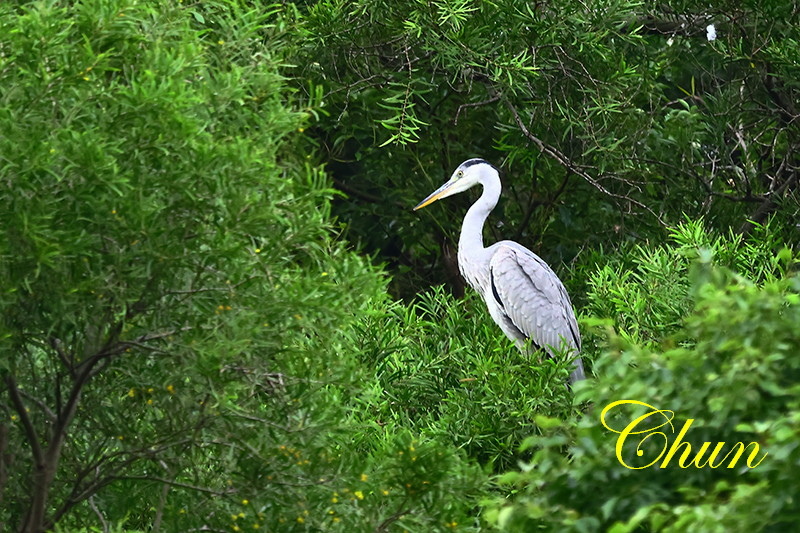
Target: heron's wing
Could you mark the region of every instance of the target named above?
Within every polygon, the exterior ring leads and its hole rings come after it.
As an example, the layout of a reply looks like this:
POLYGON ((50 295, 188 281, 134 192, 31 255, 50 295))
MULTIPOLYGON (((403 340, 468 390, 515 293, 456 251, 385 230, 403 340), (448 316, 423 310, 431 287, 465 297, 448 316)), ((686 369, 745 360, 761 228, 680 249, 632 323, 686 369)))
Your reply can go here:
POLYGON ((543 260, 522 246, 499 243, 490 261, 490 281, 491 293, 504 313, 519 331, 525 334, 537 346, 545 349, 552 355, 553 351, 550 346, 557 348, 561 345, 563 337, 568 346, 580 351, 581 342, 577 323, 568 294, 557 276, 543 260))

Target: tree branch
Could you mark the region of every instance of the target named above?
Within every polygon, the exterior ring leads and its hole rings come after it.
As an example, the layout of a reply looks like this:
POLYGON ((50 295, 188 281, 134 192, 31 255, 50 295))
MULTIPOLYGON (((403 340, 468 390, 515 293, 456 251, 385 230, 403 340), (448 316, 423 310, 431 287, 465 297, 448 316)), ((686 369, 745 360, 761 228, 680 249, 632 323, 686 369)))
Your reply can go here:
POLYGON ((554 159, 568 170, 581 177, 591 185, 608 196, 618 199, 626 201, 649 212, 662 226, 667 226, 661 217, 650 208, 641 202, 627 196, 614 193, 605 188, 593 177, 555 148, 545 143, 530 132, 522 120, 518 112, 511 102, 506 99, 505 103, 511 112, 517 125, 525 136, 537 146, 542 153, 548 155, 554 159))
POLYGON ((374 533, 379 533, 387 531, 387 530, 390 525, 404 516, 411 513, 411 509, 407 509, 405 510, 401 510, 395 513, 386 519, 373 530, 374 533))
POLYGON ((29 442, 35 466, 43 463, 44 457, 38 435, 31 421, 23 402, 17 385, 10 373, 5 380, 11 401, 21 420, 25 433, 26 437, 29 442))
POLYGON ((779 187, 762 202, 748 219, 742 225, 739 230, 740 234, 745 236, 749 234, 757 224, 761 223, 764 219, 778 207, 778 201, 790 187, 798 181, 798 172, 795 168, 790 177, 785 180, 783 184, 779 187))
POLYGON ((499 100, 500 96, 496 94, 485 100, 478 102, 473 102, 462 104, 458 107, 454 121, 454 125, 457 125, 458 123, 459 116, 463 109, 467 108, 478 107, 491 104, 499 100))

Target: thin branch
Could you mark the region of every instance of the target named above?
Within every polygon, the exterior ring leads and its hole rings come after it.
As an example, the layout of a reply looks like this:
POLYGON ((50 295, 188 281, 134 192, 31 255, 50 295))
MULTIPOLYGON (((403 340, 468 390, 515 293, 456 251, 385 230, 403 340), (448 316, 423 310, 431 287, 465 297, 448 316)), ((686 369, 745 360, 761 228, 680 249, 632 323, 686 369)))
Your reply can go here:
POLYGON ((404 516, 412 513, 411 509, 405 509, 397 512, 389 517, 380 524, 374 529, 374 533, 378 533, 385 532, 391 524, 395 522, 404 516))
MULTIPOLYGON (((162 488, 155 516, 150 530, 154 533, 158 533, 161 527, 166 503, 170 488, 170 485, 164 484, 162 488)), ((164 460, 160 460, 159 463, 166 472, 169 468, 164 460)))
POLYGON ((221 490, 217 490, 206 487, 179 482, 159 477, 147 476, 141 475, 143 476, 119 476, 114 478, 114 480, 146 481, 162 483, 171 486, 208 494, 216 496, 224 496, 236 493, 238 489, 232 488, 221 490))
POLYGON ((105 518, 102 513, 95 504, 93 496, 88 497, 88 502, 90 507, 98 518, 102 526, 103 533, 107 533, 111 530, 108 522, 105 518))
POLYGON ((474 102, 462 104, 458 107, 454 121, 454 125, 457 125, 458 123, 459 116, 463 109, 467 108, 478 107, 491 104, 499 100, 500 96, 496 94, 488 99, 478 102, 474 102))
POLYGON ((74 376, 74 357, 68 357, 64 351, 62 347, 62 342, 59 338, 52 337, 47 340, 50 346, 57 354, 59 358, 64 365, 69 371, 73 378, 74 376))
POLYGON ((43 464, 44 456, 37 433, 31 421, 23 402, 18 388, 16 382, 10 374, 5 379, 11 401, 21 420, 27 439, 29 442, 35 465, 43 464))
POLYGON ((333 182, 336 187, 345 193, 370 203, 380 204, 383 200, 378 196, 356 189, 333 177, 333 182))
POLYGON ((782 185, 771 194, 767 198, 740 227, 739 233, 746 236, 750 233, 755 226, 763 221, 769 214, 773 212, 778 205, 778 201, 791 186, 798 181, 798 172, 796 169, 790 177, 786 179, 782 185))
POLYGON ((51 410, 45 403, 31 395, 23 390, 20 390, 20 395, 24 397, 28 400, 36 404, 39 408, 47 417, 51 422, 55 422, 57 418, 56 413, 51 410))
POLYGON ((506 98, 505 103, 514 117, 516 123, 524 135, 538 147, 540 151, 548 155, 553 158, 568 170, 574 173, 582 178, 598 190, 611 197, 629 202, 647 211, 663 226, 667 225, 665 221, 656 213, 650 208, 641 202, 627 196, 613 193, 604 187, 594 178, 556 149, 545 143, 540 139, 532 134, 525 125, 516 109, 506 98))

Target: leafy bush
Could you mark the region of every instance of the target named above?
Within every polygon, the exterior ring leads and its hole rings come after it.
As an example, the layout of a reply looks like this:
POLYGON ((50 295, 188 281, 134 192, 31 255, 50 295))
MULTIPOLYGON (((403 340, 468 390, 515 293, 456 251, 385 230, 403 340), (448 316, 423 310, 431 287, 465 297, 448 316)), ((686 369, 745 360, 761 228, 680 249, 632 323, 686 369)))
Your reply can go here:
POLYGON ((678 224, 684 216, 703 218, 722 234, 730 228, 746 233, 776 211, 780 219, 773 229, 794 239, 798 204, 794 156, 800 147, 797 124, 798 64, 791 59, 800 55, 800 14, 793 4, 777 0, 743 3, 719 2, 571 0, 521 5, 517 0, 410 2, 385 0, 303 2, 303 27, 307 33, 297 51, 296 86, 302 91, 309 80, 324 91, 327 114, 311 132, 326 150, 336 186, 351 198, 334 204, 335 212, 348 224, 348 237, 386 260, 394 275, 394 292, 409 299, 419 287, 446 281, 458 291, 460 284, 454 262, 442 261, 467 205, 466 196, 435 207, 421 217, 409 208, 444 180, 462 160, 479 155, 502 168, 505 193, 492 221, 491 234, 521 241, 552 263, 565 262, 602 246, 608 254, 633 242, 663 243, 665 227, 678 224), (709 42, 705 26, 715 24, 717 38, 709 42))
MULTIPOLYGON (((618 277, 602 268, 594 280, 593 305, 620 330, 609 335, 608 346, 595 360, 596 381, 578 385, 577 399, 592 403, 589 412, 576 423, 551 419, 549 431, 526 441, 524 448, 533 450, 533 457, 520 472, 506 474, 502 481, 519 493, 508 505, 498 504, 488 516, 507 530, 633 531, 643 528, 654 531, 728 531, 783 530, 795 522, 799 509, 795 482, 800 426, 800 405, 796 399, 800 365, 796 356, 800 343, 800 281, 784 274, 798 263, 786 248, 774 253, 759 238, 745 244, 739 239, 713 239, 703 233, 699 224, 688 224, 675 231, 675 244, 636 255, 633 270, 618 277), (751 470, 744 465, 753 449, 748 449, 736 468, 682 467, 676 457, 663 469, 660 461, 643 471, 625 468, 614 453, 618 435, 604 428, 599 419, 603 408, 617 400, 635 400, 676 413, 672 428, 661 428, 671 443, 687 418, 695 419, 683 441, 690 443, 693 458, 703 442, 728 442, 720 458, 737 442, 759 444, 763 461, 751 470), (759 284, 715 262, 762 266, 752 272, 759 284), (667 324, 659 336, 658 323, 667 324)), ((632 435, 619 456, 628 465, 640 467, 655 459, 665 445, 659 436, 645 442, 642 435, 632 435), (642 456, 634 454, 641 440, 642 456)), ((644 411, 619 408, 607 423, 619 431, 644 411)))
MULTIPOLYGON (((730 166, 700 165, 696 174, 648 161, 648 154, 694 164, 740 130, 771 127, 791 110, 777 104, 794 94, 793 27, 775 15, 775 35, 788 36, 786 49, 731 50, 732 38, 702 61, 726 58, 714 72, 744 72, 748 82, 762 75, 751 60, 784 83, 753 92, 777 118, 762 121, 747 100, 738 108, 736 126, 708 124, 739 90, 718 99, 683 98, 673 109, 674 89, 688 79, 679 51, 695 49, 686 35, 676 48, 627 28, 643 4, 603 3, 602 17, 575 1, 521 12, 511 1, 474 9, 460 0, 408 6, 378 1, 261 4, 226 0, 197 3, 86 0, 0 4, 0 233, 0 528, 34 531, 243 531, 473 531, 523 527, 557 530, 779 527, 798 513, 791 468, 797 463, 796 340, 798 295, 794 256, 779 245, 789 225, 757 226, 750 239, 710 237, 697 222, 673 231, 671 245, 631 247, 639 233, 661 239, 662 231, 649 222, 618 223, 618 207, 705 213, 707 201, 732 197, 772 210, 777 196, 791 199, 788 159, 796 144, 793 121, 784 122, 769 148, 747 138, 741 153, 720 155, 730 166), (492 323, 476 294, 459 301, 441 288, 420 292, 458 217, 419 218, 404 209, 449 171, 453 155, 485 150, 507 157, 507 203, 497 218, 521 221, 512 231, 489 229, 573 258, 577 275, 564 276, 584 312, 585 356, 599 378, 577 387, 577 405, 590 404, 584 418, 564 385, 567 364, 525 359, 492 323), (696 419, 691 440, 758 440, 770 454, 750 472, 697 470, 627 471, 610 454, 614 437, 597 422, 597 410, 613 399, 634 397, 696 419), (355 209, 348 235, 408 272, 400 292, 420 296, 410 304, 389 301, 388 278, 336 235, 331 213, 336 200, 340 214, 355 209), (564 164, 520 137, 514 109, 542 125, 540 136, 572 159, 564 164), (590 185, 594 169, 614 169, 612 194, 597 200, 590 185), (621 236, 617 255, 582 249, 587 232, 591 244, 621 236), (531 87, 563 95, 567 106, 530 101, 531 87), (536 61, 550 69, 531 68, 528 31, 541 35, 536 61), (583 82, 582 66, 606 91, 596 102, 583 82), (597 320, 616 331, 607 341, 585 328, 597 320), (759 157, 772 181, 752 179, 759 157), (333 184, 369 205, 343 201, 333 184), (333 183, 316 163, 330 161, 333 183), (587 291, 580 290, 581 273, 591 273, 587 291)), ((709 224, 724 225, 744 212, 744 201, 729 213, 709 208, 709 224)), ((782 7, 759 7, 780 16, 782 7)))
POLYGON ((252 530, 275 527, 285 531, 383 529, 400 526, 417 532, 470 528, 485 475, 454 446, 401 427, 359 437, 368 423, 351 402, 373 388, 373 378, 359 369, 358 348, 345 334, 364 312, 386 304, 385 277, 331 235, 329 180, 305 157, 314 149, 299 132, 322 103, 293 96, 278 71, 285 56, 285 32, 295 20, 291 6, 263 9, 225 1, 189 5, 108 0, 0 6, 0 28, 9 38, 1 53, 15 62, 0 72, 5 92, 0 103, 1 182, 12 185, 0 189, 0 285, 0 325, 2 392, 0 399, 0 523, 26 530, 252 530))
POLYGON ((410 428, 457 446, 482 465, 492 465, 496 471, 503 471, 516 463, 518 447, 524 437, 537 430, 533 419, 536 414, 564 417, 574 414, 570 391, 564 386, 571 366, 567 361, 555 362, 548 358, 529 360, 508 340, 490 318, 480 297, 472 292, 465 300, 457 301, 440 287, 422 295, 414 304, 407 306, 397 303, 388 308, 376 309, 354 326, 354 344, 360 346, 359 357, 363 365, 377 378, 371 395, 365 398, 362 409, 381 424, 410 428))

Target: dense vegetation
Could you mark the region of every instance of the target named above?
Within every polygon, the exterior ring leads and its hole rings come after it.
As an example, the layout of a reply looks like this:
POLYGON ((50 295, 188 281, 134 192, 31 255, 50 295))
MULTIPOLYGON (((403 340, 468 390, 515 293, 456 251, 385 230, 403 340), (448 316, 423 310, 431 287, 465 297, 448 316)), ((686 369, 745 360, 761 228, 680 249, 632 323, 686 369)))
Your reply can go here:
MULTIPOLYGON (((783 531, 800 522, 800 399, 800 282, 796 276, 800 120, 800 4, 782 1, 727 3, 605 1, 516 2, 335 0, 268 4, 238 0, 186 3, 128 0, 43 1, 0 4, 0 523, 0 531, 783 531), (504 337, 458 274, 454 241, 470 193, 414 214, 409 209, 444 180, 459 162, 477 155, 502 168, 505 192, 486 237, 516 239, 546 257, 566 283, 580 316, 589 380, 567 390, 565 364, 527 359, 504 337), (685 440, 695 455, 703 442, 758 443, 762 460, 710 468, 678 461, 635 470, 658 456, 664 441, 635 434, 618 452, 617 435, 600 422, 602 409, 618 400, 634 400, 675 413, 668 441, 692 418, 685 440)), ((605 423, 619 430, 648 409, 616 408, 605 423)))

